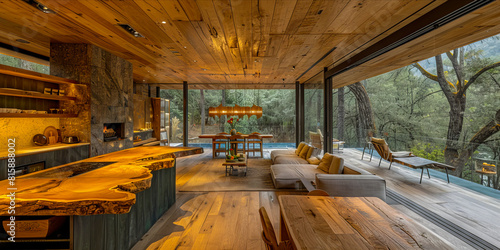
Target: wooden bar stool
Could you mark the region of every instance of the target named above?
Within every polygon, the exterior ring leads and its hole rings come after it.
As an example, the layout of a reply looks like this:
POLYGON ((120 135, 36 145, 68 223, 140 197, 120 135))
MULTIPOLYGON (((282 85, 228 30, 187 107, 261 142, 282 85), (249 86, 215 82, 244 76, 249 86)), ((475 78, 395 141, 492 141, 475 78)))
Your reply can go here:
POLYGON ((246 139, 245 137, 246 145, 246 150, 248 157, 250 152, 254 153, 253 154, 253 156, 255 156, 255 152, 260 152, 260 158, 264 157, 263 156, 263 142, 262 137, 258 134, 250 134, 246 139), (259 146, 257 149, 255 146, 257 143, 259 146))
POLYGON ((228 136, 218 134, 218 135, 215 136, 212 141, 213 157, 214 159, 220 152, 224 152, 225 154, 226 155, 229 148, 229 140, 228 136))

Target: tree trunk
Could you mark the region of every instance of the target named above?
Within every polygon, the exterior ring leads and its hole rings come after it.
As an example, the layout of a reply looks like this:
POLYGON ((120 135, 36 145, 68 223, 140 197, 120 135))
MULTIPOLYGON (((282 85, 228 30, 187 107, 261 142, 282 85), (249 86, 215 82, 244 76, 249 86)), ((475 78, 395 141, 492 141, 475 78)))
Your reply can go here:
POLYGON ((338 89, 338 114, 337 123, 338 135, 337 133, 338 140, 344 141, 344 132, 345 116, 344 97, 344 87, 342 87, 338 89))
POLYGON ((201 134, 205 134, 205 105, 204 94, 204 90, 202 89, 200 89, 200 99, 201 119, 201 134))
POLYGON ((369 97, 364 86, 359 82, 355 83, 347 86, 354 95, 355 95, 356 101, 358 108, 358 114, 361 126, 360 129, 363 133, 358 137, 365 138, 368 133, 374 133, 376 129, 373 113, 369 97))
POLYGON ((461 152, 457 159, 452 164, 456 166, 455 175, 461 176, 462 171, 466 163, 478 146, 491 136, 500 131, 500 108, 496 113, 496 117, 483 127, 473 136, 465 148, 461 152))
MULTIPOLYGON (((466 98, 462 95, 463 96, 454 95, 449 103, 450 107, 450 115, 448 127, 447 137, 445 150, 444 155, 445 159, 445 163, 450 164, 459 157, 459 153, 460 145, 459 141, 463 125, 463 122, 466 105, 466 98)), ((460 171, 456 173, 461 173, 460 171)))

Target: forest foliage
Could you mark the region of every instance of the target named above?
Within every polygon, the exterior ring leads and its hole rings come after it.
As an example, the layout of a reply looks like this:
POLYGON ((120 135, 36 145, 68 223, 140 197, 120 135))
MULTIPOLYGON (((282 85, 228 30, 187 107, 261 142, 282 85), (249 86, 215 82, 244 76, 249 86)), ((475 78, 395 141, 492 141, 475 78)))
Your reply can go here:
MULTIPOLYGON (((422 157, 443 162, 448 128, 450 107, 438 83, 427 78, 414 66, 410 65, 405 67, 362 81, 371 102, 376 128, 376 135, 386 139, 392 150, 410 150, 422 157)), ((225 93, 224 104, 230 106, 236 104, 243 106, 259 105, 263 107, 264 116, 260 119, 244 117, 236 129, 243 133, 258 131, 257 132, 274 134, 274 142, 295 142, 295 90, 227 90, 204 90, 205 110, 208 115, 208 108, 217 106, 223 102, 222 94, 225 93)), ((462 147, 489 121, 493 118, 500 105, 500 68, 494 68, 482 74, 468 90, 463 125, 459 141, 462 147)), ((500 60, 500 47, 497 36, 464 47, 464 74, 467 80, 482 68, 500 60)), ((363 147, 367 131, 361 131, 360 121, 364 118, 359 116, 356 100, 348 88, 345 88, 345 101, 344 138, 347 147, 363 147)), ((321 81, 316 80, 306 84, 305 96, 306 138, 309 131, 314 131, 318 128, 323 131, 323 94, 321 81)), ((200 90, 189 90, 189 116, 190 138, 201 134, 200 90)), ((485 141, 474 153, 473 157, 494 161, 500 159, 500 133, 496 133, 485 141)), ((182 118, 182 90, 164 90, 161 95, 173 101, 172 115, 182 118)), ((229 132, 229 128, 224 119, 205 117, 205 133, 229 132)), ((446 56, 442 56, 445 73, 448 80, 453 82, 458 80, 451 62, 446 56)), ((433 57, 418 63, 430 73, 436 74, 436 62, 433 57)), ((463 177, 472 179, 471 170, 473 163, 471 159, 464 170, 463 177)), ((337 90, 333 92, 334 118, 337 112, 337 90)), ((334 138, 339 137, 336 133, 337 120, 334 119, 334 138)))

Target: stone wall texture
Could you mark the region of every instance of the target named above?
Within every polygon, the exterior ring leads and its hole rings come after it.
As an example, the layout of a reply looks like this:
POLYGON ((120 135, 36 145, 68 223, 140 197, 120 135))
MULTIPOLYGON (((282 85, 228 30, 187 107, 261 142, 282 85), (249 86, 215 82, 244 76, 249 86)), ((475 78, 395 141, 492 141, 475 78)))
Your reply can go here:
POLYGON ((80 136, 84 142, 91 142, 91 157, 132 147, 133 125, 133 88, 132 67, 131 63, 96 46, 88 44, 65 44, 51 43, 51 74, 62 77, 79 81, 82 85, 70 85, 66 91, 79 98, 75 103, 69 104, 67 109, 71 111, 75 110, 79 112, 79 117, 61 119, 61 125, 64 134, 74 134, 80 136), (124 139, 116 141, 103 142, 103 123, 124 123, 124 139))

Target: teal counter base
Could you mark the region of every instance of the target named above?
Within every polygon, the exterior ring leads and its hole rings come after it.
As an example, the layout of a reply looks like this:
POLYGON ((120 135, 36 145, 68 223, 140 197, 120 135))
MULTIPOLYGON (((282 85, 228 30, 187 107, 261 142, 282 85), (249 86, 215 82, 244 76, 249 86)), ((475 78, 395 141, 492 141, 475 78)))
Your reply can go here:
POLYGON ((174 168, 167 168, 152 172, 153 174, 151 188, 140 192, 136 194, 136 204, 132 206, 130 212, 125 214, 113 214, 80 216, 73 216, 74 250, 115 249, 131 249, 165 212, 175 203, 176 197, 176 168, 174 164, 174 168))

